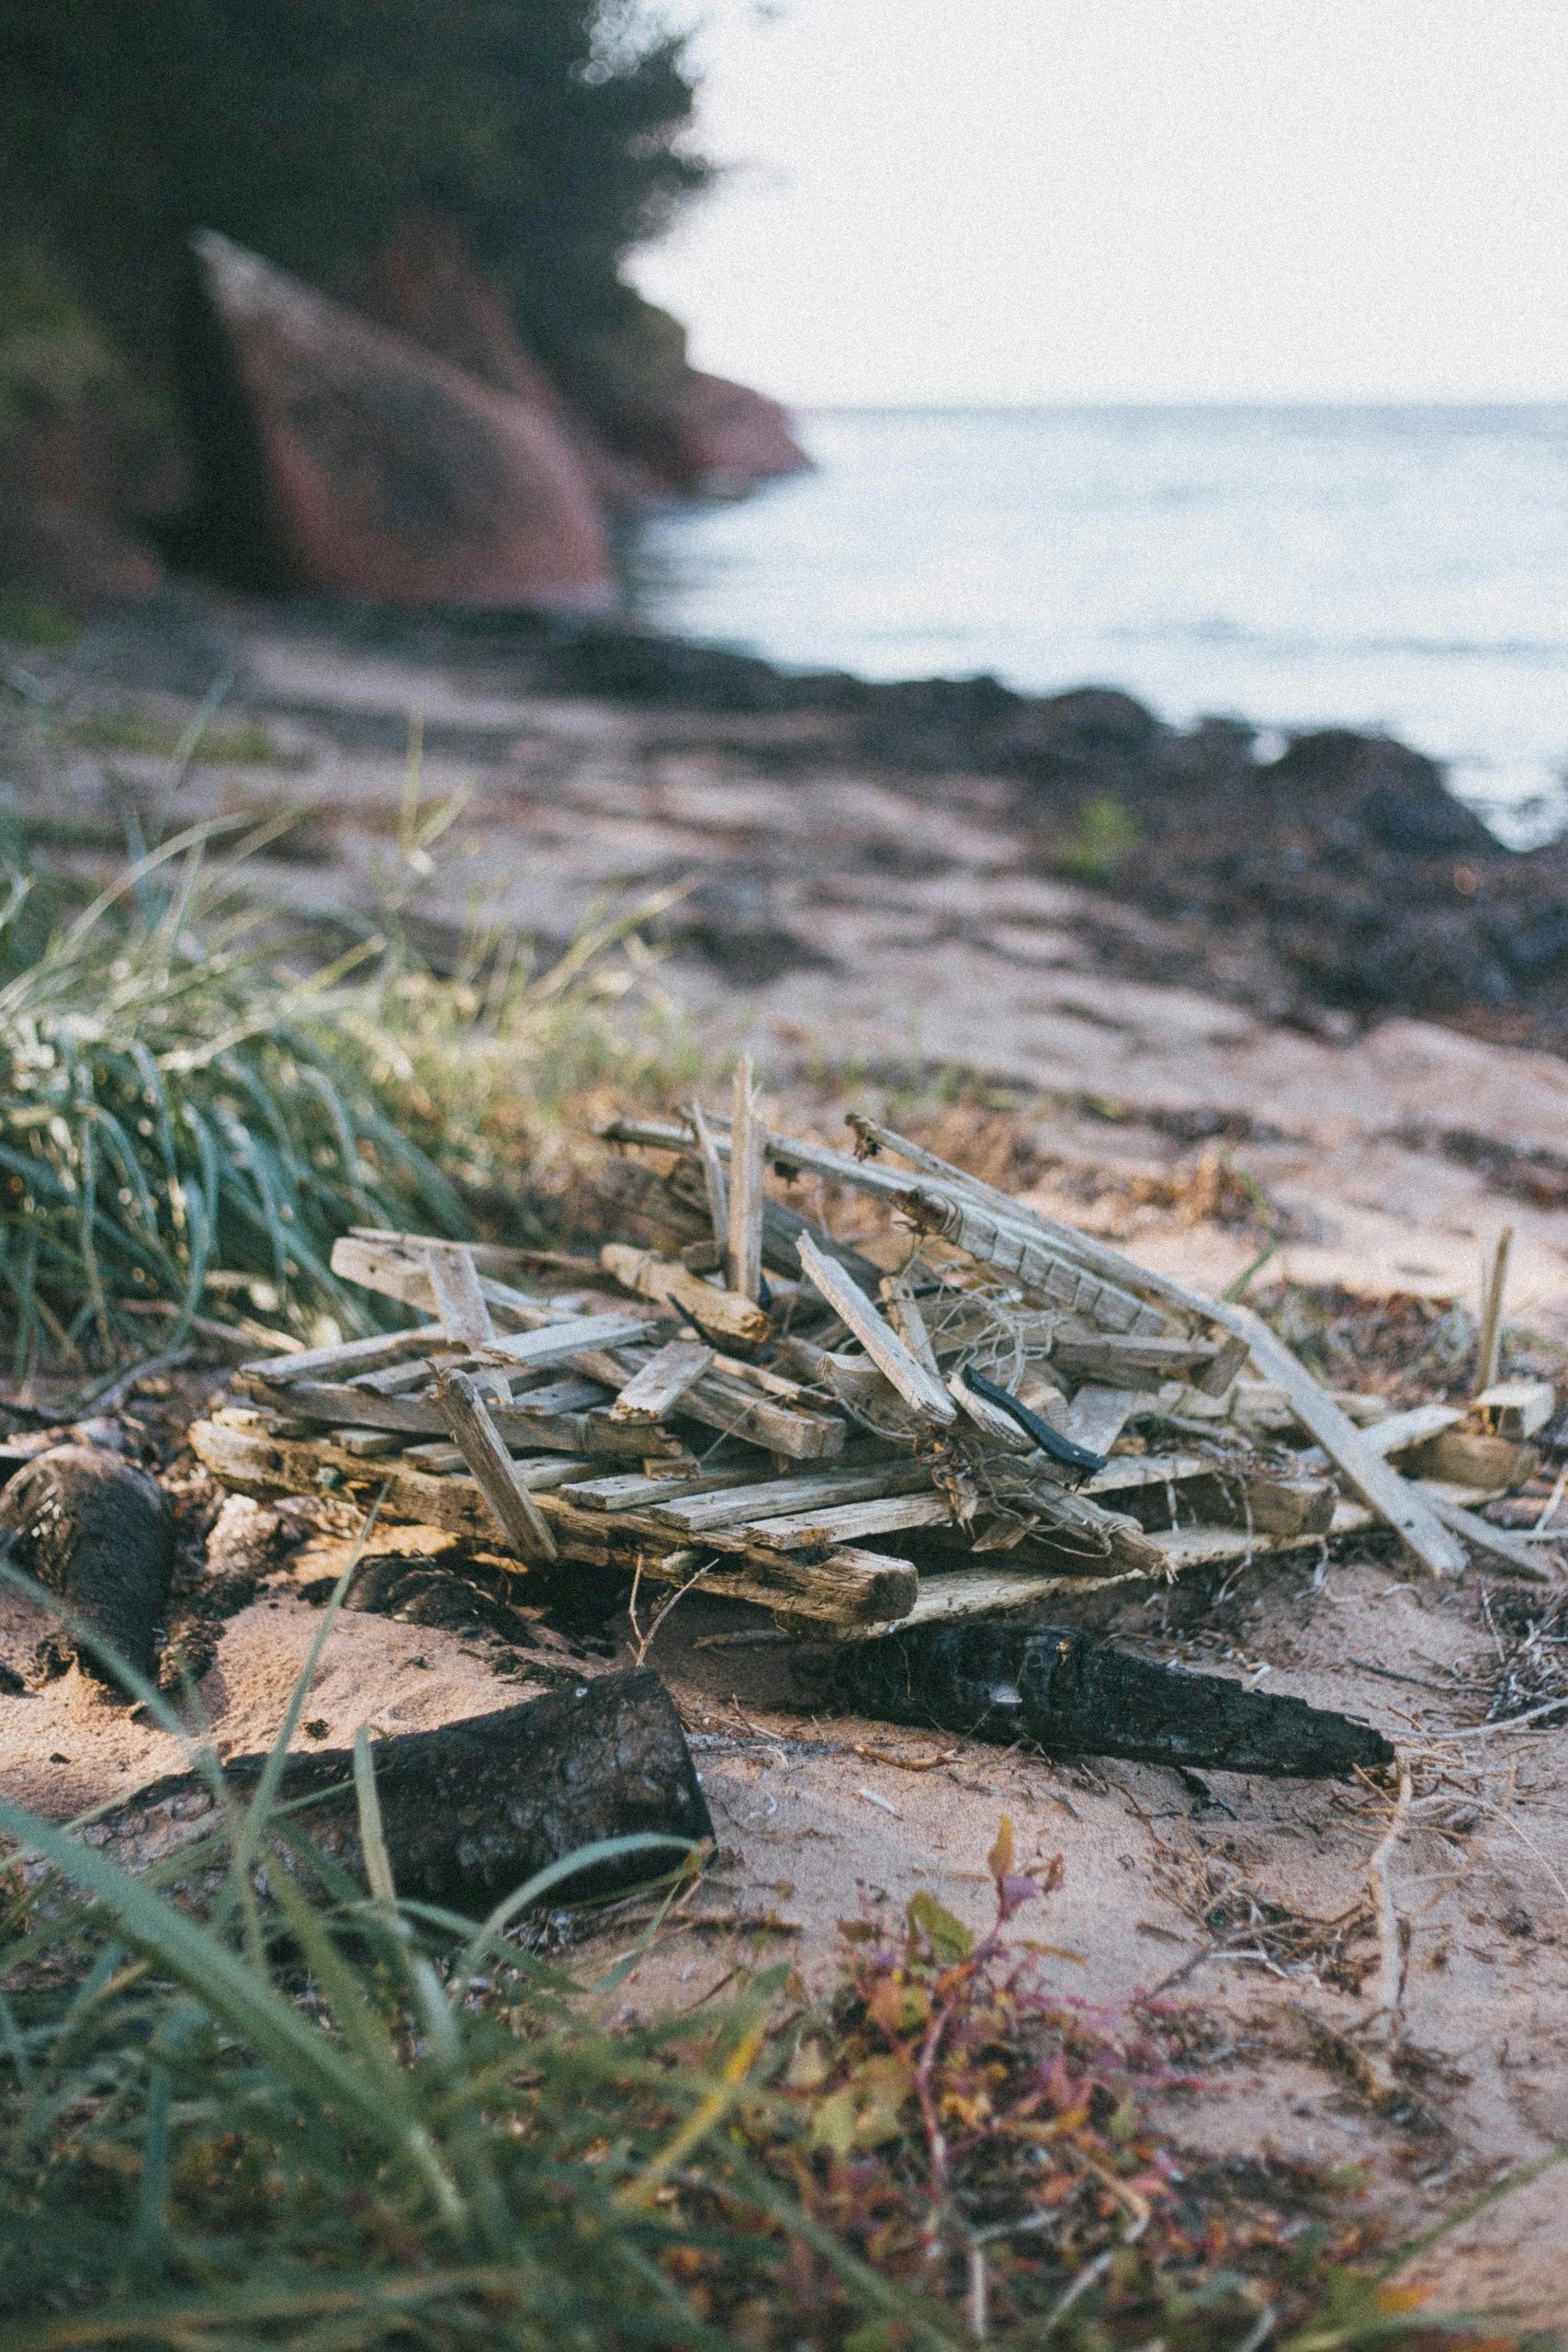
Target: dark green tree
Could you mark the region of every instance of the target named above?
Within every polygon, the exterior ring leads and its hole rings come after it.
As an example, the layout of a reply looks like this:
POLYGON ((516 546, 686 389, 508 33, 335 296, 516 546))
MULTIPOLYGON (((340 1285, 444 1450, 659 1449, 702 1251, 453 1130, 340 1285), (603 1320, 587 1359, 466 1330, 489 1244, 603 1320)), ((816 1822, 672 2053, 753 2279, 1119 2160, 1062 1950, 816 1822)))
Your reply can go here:
POLYGON ((618 276, 623 256, 705 178, 705 168, 679 144, 694 103, 680 46, 636 0, 0 0, 0 242, 45 254, 134 366, 164 349, 191 231, 210 226, 325 285, 351 291, 356 270, 411 213, 447 214, 509 293, 530 335, 558 366, 613 345, 637 307, 618 276))

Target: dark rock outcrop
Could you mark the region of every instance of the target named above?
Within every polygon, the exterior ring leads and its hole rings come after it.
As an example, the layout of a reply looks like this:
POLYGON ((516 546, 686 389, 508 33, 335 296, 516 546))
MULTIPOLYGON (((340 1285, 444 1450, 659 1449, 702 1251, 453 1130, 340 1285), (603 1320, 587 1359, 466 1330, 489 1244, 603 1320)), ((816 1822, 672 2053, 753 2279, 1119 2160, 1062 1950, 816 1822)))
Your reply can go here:
POLYGON ((497 392, 214 233, 197 241, 205 289, 224 336, 259 450, 267 536, 281 585, 397 603, 589 610, 609 605, 615 588, 598 503, 576 457, 547 413, 517 395, 497 392))

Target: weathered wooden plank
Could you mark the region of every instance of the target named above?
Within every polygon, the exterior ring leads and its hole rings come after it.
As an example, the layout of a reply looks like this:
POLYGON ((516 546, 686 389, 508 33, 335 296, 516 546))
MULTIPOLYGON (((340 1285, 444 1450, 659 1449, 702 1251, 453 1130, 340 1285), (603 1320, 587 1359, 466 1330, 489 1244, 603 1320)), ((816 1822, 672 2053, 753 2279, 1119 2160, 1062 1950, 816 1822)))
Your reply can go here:
POLYGON ((284 1384, 291 1377, 304 1379, 351 1377, 386 1364, 399 1363, 408 1355, 424 1356, 431 1347, 442 1344, 446 1337, 443 1326, 434 1325, 247 1363, 239 1368, 243 1372, 262 1374, 275 1384, 284 1384))
POLYGON ((734 1292, 753 1302, 760 1298, 762 1243, 765 1125, 761 1116, 750 1058, 743 1055, 738 1061, 734 1076, 729 1165, 726 1256, 728 1282, 734 1292))
POLYGON ((824 1544, 858 1544, 867 1537, 950 1522, 953 1512, 945 1496, 934 1491, 890 1497, 807 1510, 765 1521, 748 1521, 746 1532, 750 1548, 769 1552, 803 1550, 824 1544))
POLYGON ((1226 1327, 1247 1340, 1253 1361, 1265 1376, 1284 1389, 1299 1422, 1325 1449, 1362 1499, 1397 1532, 1430 1574, 1441 1577, 1461 1573, 1465 1564, 1463 1547, 1436 1516, 1429 1504, 1395 1472, 1256 1312, 1237 1305, 1219 1305, 1211 1310, 1226 1327))
POLYGON ((1021 1222, 1003 1219, 985 1204, 929 1188, 912 1187, 900 1197, 898 1206, 918 1232, 935 1234, 976 1261, 1006 1275, 1027 1295, 1065 1306, 1114 1333, 1158 1333, 1168 1330, 1170 1319, 1127 1290, 1075 1261, 1055 1246, 1021 1222))
POLYGON ((450 1372, 437 1379, 433 1400, 453 1441, 461 1451, 504 1536, 526 1560, 549 1560, 559 1556, 554 1535, 525 1485, 514 1477, 512 1461, 484 1400, 471 1377, 460 1372, 450 1372))
POLYGON ((590 1477, 576 1486, 572 1499, 580 1507, 607 1512, 639 1511, 650 1505, 686 1498, 702 1493, 716 1493, 756 1483, 756 1464, 717 1472, 705 1471, 688 1477, 662 1477, 638 1473, 590 1477))
POLYGON ((700 1103, 693 1101, 690 1114, 693 1132, 699 1154, 714 1245, 719 1255, 721 1268, 728 1237, 729 1210, 728 1191, 725 1170, 714 1142, 712 1132, 700 1103))
POLYGON ((674 1261, 623 1244, 608 1243, 601 1250, 601 1261, 607 1272, 626 1288, 686 1314, 704 1331, 727 1340, 755 1343, 768 1337, 769 1320, 766 1312, 752 1300, 717 1287, 674 1261))
POLYGON ((1146 1393, 1136 1388, 1105 1385, 1086 1382, 1077 1391, 1062 1423, 1063 1434, 1074 1442, 1100 1454, 1107 1454, 1138 1408, 1148 1401, 1146 1393))
POLYGON ((463 1244, 431 1242, 426 1243, 423 1253, 437 1312, 448 1339, 456 1345, 471 1350, 487 1346, 496 1337, 489 1308, 480 1291, 478 1272, 471 1253, 463 1244))
POLYGON ((890 1495, 931 1490, 931 1475, 925 1465, 906 1462, 759 1482, 665 1501, 650 1498, 645 1510, 649 1521, 689 1539, 713 1531, 743 1526, 807 1510, 878 1498, 890 1495))
POLYGON ((658 1422, 715 1363, 715 1350, 702 1342, 674 1340, 657 1351, 634 1374, 621 1390, 610 1410, 612 1419, 618 1421, 658 1422))
POLYGON ((874 1303, 838 1262, 827 1257, 807 1235, 799 1242, 803 1273, 844 1322, 877 1368, 919 1415, 948 1427, 956 1419, 956 1408, 939 1377, 919 1363, 883 1317, 874 1303))
POLYGON ((502 1358, 520 1368, 542 1369, 567 1363, 586 1352, 620 1347, 649 1337, 652 1329, 648 1318, 631 1314, 608 1313, 597 1316, 576 1317, 491 1340, 483 1352, 502 1358))

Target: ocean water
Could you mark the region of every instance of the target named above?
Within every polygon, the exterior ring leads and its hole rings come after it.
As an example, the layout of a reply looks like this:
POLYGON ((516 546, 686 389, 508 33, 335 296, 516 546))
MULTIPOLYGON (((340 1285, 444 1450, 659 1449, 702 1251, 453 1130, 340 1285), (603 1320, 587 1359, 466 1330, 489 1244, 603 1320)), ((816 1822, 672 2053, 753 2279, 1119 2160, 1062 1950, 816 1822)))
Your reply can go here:
POLYGON ((1547 839, 1568 826, 1568 405, 1491 407, 1121 407, 807 413, 800 430, 818 469, 738 503, 660 513, 644 525, 634 565, 637 609, 657 625, 795 665, 840 667, 874 678, 991 672, 1017 688, 1045 692, 1090 682, 1123 687, 1179 724, 1210 713, 1242 717, 1269 732, 1332 724, 1386 730, 1448 763, 1451 786, 1516 846, 1547 839))

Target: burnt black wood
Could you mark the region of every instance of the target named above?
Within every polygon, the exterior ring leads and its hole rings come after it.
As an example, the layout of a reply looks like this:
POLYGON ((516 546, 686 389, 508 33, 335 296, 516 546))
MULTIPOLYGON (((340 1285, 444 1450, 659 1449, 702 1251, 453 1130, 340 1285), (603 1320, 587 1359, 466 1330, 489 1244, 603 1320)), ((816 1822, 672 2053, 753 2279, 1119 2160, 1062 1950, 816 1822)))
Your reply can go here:
POLYGON ((1027 1738, 1052 1754, 1102 1755, 1164 1764, 1290 1777, 1339 1777, 1392 1762, 1393 1750, 1378 1731, 1336 1711, 1319 1709, 1293 1697, 1247 1691, 1232 1680, 1149 1662, 1069 1628, 1028 1628, 981 1623, 913 1629, 844 1649, 835 1666, 839 1696, 868 1713, 1010 1744, 1027 1738))

